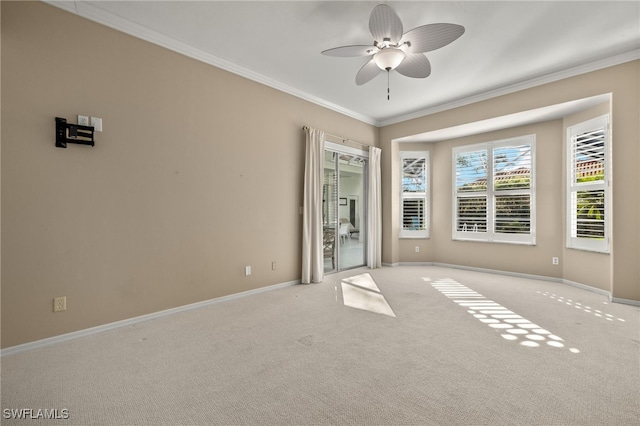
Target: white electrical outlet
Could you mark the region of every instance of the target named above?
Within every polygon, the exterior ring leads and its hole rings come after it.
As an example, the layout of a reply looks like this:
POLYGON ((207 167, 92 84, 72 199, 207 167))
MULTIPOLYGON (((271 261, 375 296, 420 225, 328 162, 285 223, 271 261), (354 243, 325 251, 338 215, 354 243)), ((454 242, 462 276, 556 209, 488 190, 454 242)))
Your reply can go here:
POLYGON ((53 310, 54 312, 65 311, 66 309, 66 296, 62 296, 64 297, 57 297, 53 299, 53 310))
POLYGON ((559 265, 559 258, 557 257, 552 257, 552 264, 555 265, 559 265))
POLYGON ((271 267, 272 265, 272 270, 276 270, 277 268, 276 261, 273 261, 271 267))
POLYGON ((420 248, 419 246, 415 246, 415 252, 418 253, 420 252, 420 248))
POLYGON ((89 126, 89 118, 88 116, 78 115, 77 118, 77 123, 78 125, 89 126))
POLYGON ((250 276, 252 272, 252 270, 251 266, 245 266, 245 276, 250 276))

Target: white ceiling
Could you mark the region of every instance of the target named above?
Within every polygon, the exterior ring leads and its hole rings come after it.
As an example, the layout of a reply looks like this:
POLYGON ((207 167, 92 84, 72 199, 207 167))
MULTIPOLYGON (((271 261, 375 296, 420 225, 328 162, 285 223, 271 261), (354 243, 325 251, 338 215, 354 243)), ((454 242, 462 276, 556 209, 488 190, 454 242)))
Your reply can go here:
POLYGON ((385 1, 62 1, 48 1, 69 11, 246 77, 378 126, 385 125, 593 70, 640 58, 640 1, 632 1, 385 1), (404 31, 430 23, 445 22, 463 25, 467 32, 449 45, 427 54, 432 66, 432 75, 425 79, 411 79, 392 71, 390 77, 391 99, 387 100, 387 80, 385 72, 363 86, 355 85, 355 74, 369 58, 339 58, 320 55, 321 51, 338 46, 372 43, 368 22, 371 11, 379 2, 393 7, 403 22, 404 31))

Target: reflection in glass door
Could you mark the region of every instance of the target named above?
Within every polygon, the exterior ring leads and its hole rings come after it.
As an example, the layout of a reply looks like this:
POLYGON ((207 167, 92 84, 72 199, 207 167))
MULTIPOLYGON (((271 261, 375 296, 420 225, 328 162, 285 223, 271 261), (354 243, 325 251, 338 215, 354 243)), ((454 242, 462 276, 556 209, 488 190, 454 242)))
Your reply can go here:
POLYGON ((324 272, 330 272, 353 268, 365 265, 366 241, 366 197, 368 152, 325 142, 323 197, 323 233, 324 255, 324 272))

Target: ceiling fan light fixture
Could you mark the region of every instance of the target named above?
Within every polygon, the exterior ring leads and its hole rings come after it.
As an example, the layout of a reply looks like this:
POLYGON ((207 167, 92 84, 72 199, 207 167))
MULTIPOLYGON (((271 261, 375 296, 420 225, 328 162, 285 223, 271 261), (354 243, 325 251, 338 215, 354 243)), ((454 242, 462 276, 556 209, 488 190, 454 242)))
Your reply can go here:
POLYGON ((387 71, 388 81, 390 71, 395 70, 406 77, 417 78, 427 78, 431 73, 431 65, 426 56, 420 54, 438 49, 452 42, 461 36, 465 31, 464 27, 456 24, 438 23, 423 25, 404 33, 401 20, 392 8, 384 4, 379 4, 372 11, 369 20, 369 29, 373 38, 373 45, 349 45, 321 51, 323 55, 342 57, 365 56, 374 56, 362 66, 356 75, 355 81, 356 85, 362 85, 372 80, 382 71, 387 71))
POLYGON ((385 48, 374 55, 374 60, 376 64, 380 69, 388 71, 392 70, 399 66, 406 56, 406 55, 401 49, 397 48, 385 48))

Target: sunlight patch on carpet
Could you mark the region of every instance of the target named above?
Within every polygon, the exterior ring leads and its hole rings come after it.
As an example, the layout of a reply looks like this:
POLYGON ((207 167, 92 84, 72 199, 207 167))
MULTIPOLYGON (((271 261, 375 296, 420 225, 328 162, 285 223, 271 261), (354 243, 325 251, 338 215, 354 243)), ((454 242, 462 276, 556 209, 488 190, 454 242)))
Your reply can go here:
MULTIPOLYGON (((554 293, 537 291, 537 293, 556 301, 566 306, 573 307, 582 311, 588 314, 592 314, 596 317, 601 318, 608 321, 612 321, 616 320, 620 322, 626 322, 625 319, 615 317, 614 315, 606 313, 599 309, 596 309, 590 306, 577 301, 573 301, 572 299, 566 299, 562 296, 559 296, 554 293)), ((603 302, 604 305, 608 304, 607 302, 603 302)))
POLYGON ((343 299, 344 305, 350 307, 392 317, 397 317, 377 286, 370 274, 366 273, 343 279, 341 283, 343 299))
MULTIPOLYGON (((535 348, 544 345, 555 348, 561 348, 565 347, 564 339, 535 324, 496 302, 487 299, 481 294, 452 279, 441 279, 430 284, 438 291, 452 300, 481 322, 500 333, 501 337, 508 341, 518 342, 521 346, 535 348)), ((579 353, 579 349, 569 348, 570 352, 579 353)))

